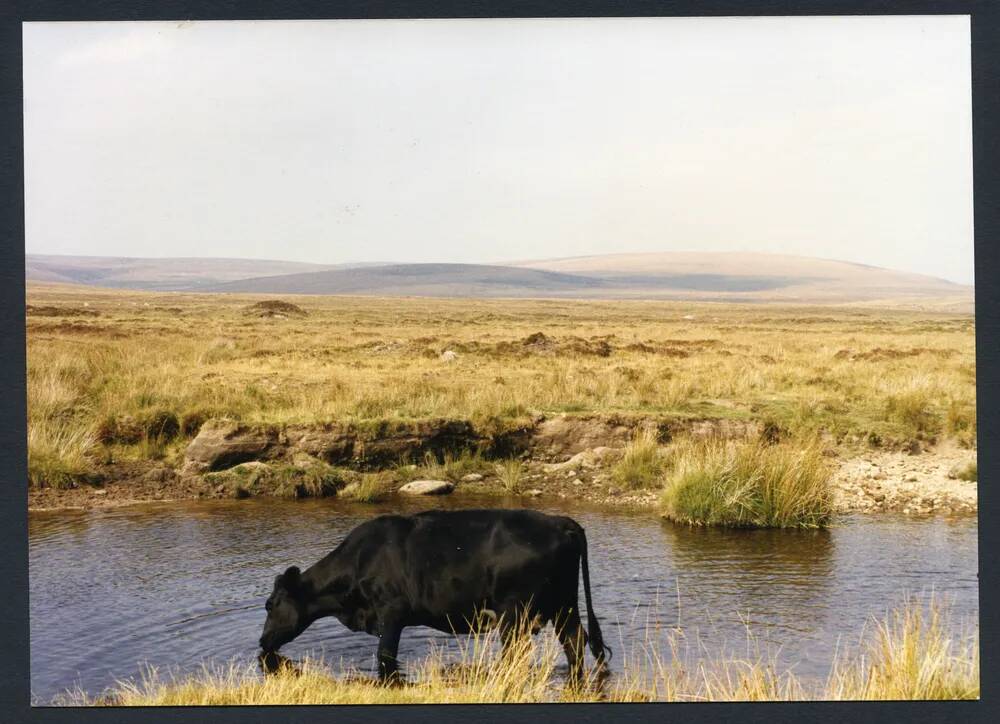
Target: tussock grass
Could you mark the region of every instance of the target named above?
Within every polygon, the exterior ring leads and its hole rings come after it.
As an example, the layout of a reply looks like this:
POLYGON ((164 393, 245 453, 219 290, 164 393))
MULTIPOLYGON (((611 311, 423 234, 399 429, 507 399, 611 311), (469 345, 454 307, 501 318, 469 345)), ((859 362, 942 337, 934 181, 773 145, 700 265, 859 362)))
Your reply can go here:
POLYGON ((495 464, 494 469, 496 475, 504 491, 511 494, 517 494, 521 492, 524 469, 524 464, 520 459, 512 458, 495 464))
POLYGON ((830 472, 816 444, 802 447, 785 444, 769 445, 759 441, 737 443, 714 439, 678 443, 672 452, 672 471, 667 477, 661 499, 664 515, 676 521, 698 525, 723 525, 733 527, 815 528, 825 526, 833 511, 832 494, 829 487, 830 472))
POLYGON ((363 503, 375 503, 383 501, 393 493, 394 486, 391 476, 384 472, 362 473, 357 481, 348 485, 340 492, 339 497, 363 503))
POLYGON ((91 429, 83 427, 77 428, 59 425, 52 421, 43 419, 28 428, 27 442, 29 459, 28 469, 29 483, 37 487, 51 486, 57 488, 72 487, 86 476, 90 468, 88 456, 97 444, 97 437, 91 429))
POLYGON ((445 452, 440 460, 430 452, 426 453, 422 465, 400 465, 396 471, 396 477, 405 481, 421 479, 447 480, 457 484, 464 475, 472 473, 485 473, 491 469, 489 462, 476 450, 463 450, 458 453, 445 452))
POLYGON ((978 478, 978 464, 975 460, 967 464, 952 471, 951 474, 955 478, 969 482, 977 482, 978 478))
POLYGON ((976 446, 977 423, 975 405, 968 400, 953 400, 949 401, 945 416, 944 425, 945 433, 966 447, 972 448, 976 446))
POLYGON ((99 421, 96 432, 98 440, 103 444, 120 443, 139 443, 146 440, 154 439, 169 440, 177 436, 181 428, 180 420, 172 410, 160 408, 144 409, 136 415, 108 415, 99 421))
POLYGON ((917 432, 937 432, 940 426, 940 421, 933 411, 933 393, 928 388, 918 387, 888 395, 886 402, 886 414, 890 419, 894 419, 917 432))
POLYGON ((916 437, 952 436, 970 446, 975 444, 974 322, 970 316, 940 313, 670 302, 389 299, 337 297, 296 298, 308 316, 279 318, 247 316, 243 309, 262 300, 254 296, 176 294, 88 289, 30 284, 27 301, 46 315, 28 313, 27 324, 29 427, 32 431, 33 484, 45 483, 43 471, 93 469, 109 446, 136 448, 155 436, 157 410, 171 415, 159 436, 183 443, 210 417, 225 416, 242 422, 276 424, 446 418, 500 425, 535 414, 608 412, 766 420, 795 433, 823 431, 845 445, 870 438, 884 445, 904 445, 916 437), (461 354, 459 367, 438 359, 444 348, 461 354), (550 343, 527 346, 523 341, 539 331, 550 343), (105 439, 92 444, 68 444, 88 437, 101 431, 105 439), (84 304, 98 316, 78 316, 84 304))
POLYGON ((254 664, 205 665, 200 672, 184 677, 164 676, 151 667, 137 680, 123 681, 99 697, 73 691, 57 703, 75 705, 160 706, 218 705, 604 702, 677 701, 751 701, 891 699, 975 699, 980 697, 978 635, 950 636, 947 611, 933 598, 926 607, 911 599, 876 623, 857 653, 836 656, 826 682, 803 682, 754 645, 745 658, 719 658, 687 662, 680 654, 681 645, 675 632, 667 632, 665 646, 652 646, 650 632, 624 659, 623 669, 602 682, 591 669, 576 686, 555 676, 563 654, 554 635, 518 636, 508 655, 500 655, 496 629, 460 640, 456 655, 435 648, 427 657, 408 665, 406 685, 384 685, 342 665, 338 667, 311 660, 280 668, 278 673, 263 678, 254 664))
POLYGON ((612 479, 618 484, 630 489, 647 488, 661 485, 665 462, 655 431, 645 428, 640 430, 628 444, 621 458, 613 467, 611 471, 612 479))

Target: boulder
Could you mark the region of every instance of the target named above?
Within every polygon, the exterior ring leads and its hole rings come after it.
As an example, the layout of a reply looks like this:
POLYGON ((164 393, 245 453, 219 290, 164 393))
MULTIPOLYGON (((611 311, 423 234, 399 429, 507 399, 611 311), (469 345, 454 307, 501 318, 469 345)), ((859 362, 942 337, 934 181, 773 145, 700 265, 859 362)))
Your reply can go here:
POLYGON ((279 444, 277 433, 266 428, 246 426, 232 421, 213 419, 203 424, 198 434, 190 444, 185 452, 185 467, 191 470, 199 469, 212 471, 225 469, 241 463, 265 457, 279 444))
POLYGON ((577 468, 594 469, 606 461, 610 461, 622 455, 623 450, 604 446, 600 446, 596 448, 585 450, 574 455, 565 462, 543 465, 545 472, 549 473, 567 471, 574 475, 577 468))
POLYGON ((454 485, 450 482, 446 481, 426 480, 416 480, 402 486, 399 490, 400 493, 411 495, 439 495, 451 493, 454 489, 454 485))
POLYGON ((461 482, 477 482, 482 481, 484 476, 480 474, 476 473, 469 473, 461 478, 461 482))
POLYGON ((604 446, 600 446, 590 451, 595 459, 599 461, 607 458, 614 459, 621 456, 623 452, 621 449, 604 446))

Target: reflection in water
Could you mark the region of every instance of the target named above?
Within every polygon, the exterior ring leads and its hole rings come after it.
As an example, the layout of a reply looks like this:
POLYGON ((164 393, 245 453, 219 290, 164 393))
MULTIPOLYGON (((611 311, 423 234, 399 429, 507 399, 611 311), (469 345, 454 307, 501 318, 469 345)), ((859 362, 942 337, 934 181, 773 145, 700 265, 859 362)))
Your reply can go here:
MULTIPOLYGON (((110 511, 47 513, 30 515, 31 664, 33 694, 43 701, 76 684, 95 694, 119 677, 135 676, 142 662, 191 671, 204 659, 253 661, 264 616, 263 606, 275 574, 292 564, 307 567, 329 552, 355 525, 380 512, 410 512, 431 507, 469 507, 468 499, 405 500, 370 506, 334 500, 291 502, 257 500, 139 506, 110 511)), ((619 653, 633 649, 651 629, 677 627, 702 655, 740 648, 747 628, 800 676, 824 676, 836 647, 856 642, 868 617, 900 602, 903 594, 936 591, 951 597, 958 620, 977 615, 976 522, 974 518, 922 520, 886 517, 849 519, 829 531, 739 531, 679 526, 648 515, 631 515, 548 503, 534 507, 574 517, 587 529, 595 607, 609 644, 619 653)), ((371 670, 376 640, 329 619, 318 622, 282 652, 295 659, 310 655, 371 670)), ((404 661, 426 653, 430 644, 454 647, 449 636, 420 628, 405 630, 399 653, 404 661)), ((490 499, 479 504, 517 506, 524 502, 490 499)), ((628 657, 616 656, 613 667, 628 657)))
POLYGON ((672 566, 678 573, 678 586, 687 615, 679 618, 682 628, 692 621, 717 622, 721 618, 748 625, 755 636, 764 642, 779 644, 790 636, 802 637, 811 636, 821 629, 828 616, 833 582, 834 536, 830 530, 795 531, 767 530, 738 530, 684 526, 663 521, 672 566), (720 589, 719 581, 726 582, 720 589))

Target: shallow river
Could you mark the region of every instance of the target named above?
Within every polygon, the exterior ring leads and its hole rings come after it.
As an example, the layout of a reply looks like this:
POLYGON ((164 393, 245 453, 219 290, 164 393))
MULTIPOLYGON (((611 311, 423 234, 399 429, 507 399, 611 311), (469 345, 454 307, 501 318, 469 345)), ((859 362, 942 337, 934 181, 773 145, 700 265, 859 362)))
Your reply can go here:
MULTIPOLYGON (((137 676, 144 663, 183 673, 205 660, 252 659, 265 615, 263 606, 275 575, 291 564, 307 567, 331 550, 351 528, 374 514, 439 506, 500 505, 504 502, 453 498, 363 505, 331 500, 296 502, 266 500, 147 505, 95 512, 32 513, 30 519, 31 684, 35 703, 45 703, 64 690, 78 686, 95 695, 118 679, 137 676)), ((587 530, 595 605, 607 642, 615 651, 613 668, 656 627, 679 628, 687 651, 711 656, 726 652, 745 657, 748 628, 759 644, 804 678, 825 677, 835 650, 856 645, 868 619, 903 601, 904 593, 927 596, 933 591, 948 600, 955 621, 974 624, 978 615, 977 524, 975 517, 918 520, 886 516, 841 518, 831 530, 805 532, 690 529, 644 515, 550 504, 532 506, 575 517, 587 530)), ((372 670, 375 638, 345 630, 334 618, 319 621, 282 652, 296 659, 307 653, 372 670)), ((446 635, 418 628, 405 630, 399 654, 403 662, 427 651, 430 641, 446 642, 446 635)))

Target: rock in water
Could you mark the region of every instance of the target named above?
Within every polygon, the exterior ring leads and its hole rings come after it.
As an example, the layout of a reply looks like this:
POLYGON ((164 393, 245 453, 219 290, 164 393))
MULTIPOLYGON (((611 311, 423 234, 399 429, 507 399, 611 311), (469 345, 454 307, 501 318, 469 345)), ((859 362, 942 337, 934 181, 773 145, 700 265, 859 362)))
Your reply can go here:
POLYGON ((439 495, 451 493, 454 489, 453 483, 446 481, 424 480, 417 480, 403 485, 399 490, 400 493, 411 495, 439 495))

